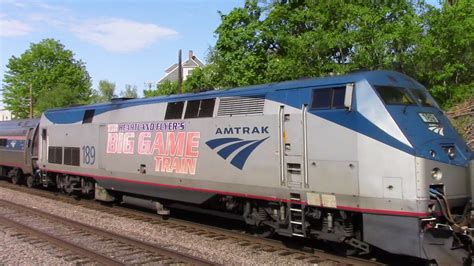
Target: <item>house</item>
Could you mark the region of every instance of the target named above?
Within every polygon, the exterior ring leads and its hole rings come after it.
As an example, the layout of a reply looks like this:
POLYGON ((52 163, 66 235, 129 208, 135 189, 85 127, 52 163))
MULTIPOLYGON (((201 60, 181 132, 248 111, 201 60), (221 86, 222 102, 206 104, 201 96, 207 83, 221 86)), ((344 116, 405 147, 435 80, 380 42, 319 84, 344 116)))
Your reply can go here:
MULTIPOLYGON (((183 82, 189 74, 196 68, 203 67, 205 64, 198 58, 194 55, 192 50, 189 50, 188 59, 182 63, 183 82)), ((165 72, 165 76, 160 79, 157 83, 161 83, 165 81, 176 82, 178 82, 178 71, 179 71, 177 62, 171 66, 166 69, 165 72)))
POLYGON ((12 119, 12 115, 10 111, 4 109, 0 109, 0 121, 5 121, 10 120, 12 119))

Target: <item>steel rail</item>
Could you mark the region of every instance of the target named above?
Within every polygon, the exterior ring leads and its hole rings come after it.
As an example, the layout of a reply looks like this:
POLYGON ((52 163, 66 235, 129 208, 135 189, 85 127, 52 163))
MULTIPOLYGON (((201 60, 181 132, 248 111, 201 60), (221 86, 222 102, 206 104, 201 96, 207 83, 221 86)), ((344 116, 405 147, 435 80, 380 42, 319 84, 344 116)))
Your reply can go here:
POLYGON ((71 251, 76 254, 80 255, 100 264, 105 265, 112 265, 110 266, 119 265, 125 265, 125 264, 112 258, 96 253, 96 252, 72 243, 63 239, 54 236, 43 232, 34 228, 27 226, 13 220, 0 216, 0 224, 8 226, 13 228, 22 232, 44 240, 57 247, 71 251))
POLYGON ((344 265, 385 265, 379 262, 356 257, 335 255, 316 248, 305 246, 300 246, 293 248, 280 241, 237 232, 226 229, 171 217, 165 220, 155 214, 117 205, 108 206, 96 201, 92 200, 83 199, 79 201, 69 196, 59 193, 46 190, 37 189, 14 185, 10 183, 0 181, 0 187, 6 188, 27 193, 47 199, 60 201, 65 203, 83 207, 89 209, 106 213, 117 216, 151 224, 155 224, 189 233, 220 240, 229 239, 244 246, 254 246, 266 252, 275 252, 275 255, 284 254, 280 256, 291 254, 301 257, 300 261, 306 260, 310 263, 318 263, 324 261, 341 263, 344 265))
POLYGON ((212 262, 193 256, 181 253, 168 248, 156 245, 135 239, 121 235, 95 227, 61 217, 56 215, 31 208, 11 202, 0 199, 0 205, 5 205, 8 207, 12 207, 18 210, 36 215, 40 217, 85 231, 97 235, 115 240, 147 251, 165 256, 170 258, 180 260, 178 262, 195 265, 212 265, 212 262))

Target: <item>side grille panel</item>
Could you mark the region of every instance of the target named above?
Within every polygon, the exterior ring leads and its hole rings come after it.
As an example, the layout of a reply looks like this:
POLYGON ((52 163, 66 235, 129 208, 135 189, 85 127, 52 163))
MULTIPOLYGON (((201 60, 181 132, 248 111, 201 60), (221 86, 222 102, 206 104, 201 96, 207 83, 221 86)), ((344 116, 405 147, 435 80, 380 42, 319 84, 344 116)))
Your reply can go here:
POLYGON ((220 102, 218 111, 217 116, 225 116, 246 115, 259 114, 263 114, 265 99, 263 95, 261 96, 243 97, 239 96, 233 97, 226 97, 220 98, 220 102))

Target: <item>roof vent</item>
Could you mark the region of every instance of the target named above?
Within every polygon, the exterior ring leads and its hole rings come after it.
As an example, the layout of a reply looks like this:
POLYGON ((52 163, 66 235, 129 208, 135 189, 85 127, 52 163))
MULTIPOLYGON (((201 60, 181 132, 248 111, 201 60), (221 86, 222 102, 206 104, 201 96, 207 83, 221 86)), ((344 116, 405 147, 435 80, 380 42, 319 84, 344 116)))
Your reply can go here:
POLYGON ((217 116, 225 116, 244 115, 263 114, 264 105, 265 101, 265 95, 258 95, 256 96, 246 96, 244 97, 240 96, 228 97, 224 97, 220 98, 220 101, 217 116))

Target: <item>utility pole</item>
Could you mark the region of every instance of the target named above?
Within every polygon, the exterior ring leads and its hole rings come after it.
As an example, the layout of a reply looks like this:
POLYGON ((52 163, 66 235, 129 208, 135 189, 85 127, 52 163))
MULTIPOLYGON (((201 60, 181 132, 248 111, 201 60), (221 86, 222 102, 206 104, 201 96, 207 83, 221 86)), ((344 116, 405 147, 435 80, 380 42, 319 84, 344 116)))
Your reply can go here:
POLYGON ((147 81, 149 82, 144 82, 145 87, 149 89, 147 90, 151 90, 153 83, 152 81, 147 81))
POLYGON ((29 99, 30 97, 29 106, 29 118, 32 119, 33 117, 33 104, 32 87, 30 83, 29 88, 29 99))
POLYGON ((183 50, 179 49, 178 58, 178 89, 179 93, 183 93, 182 89, 183 77, 182 60, 182 51, 183 50))

